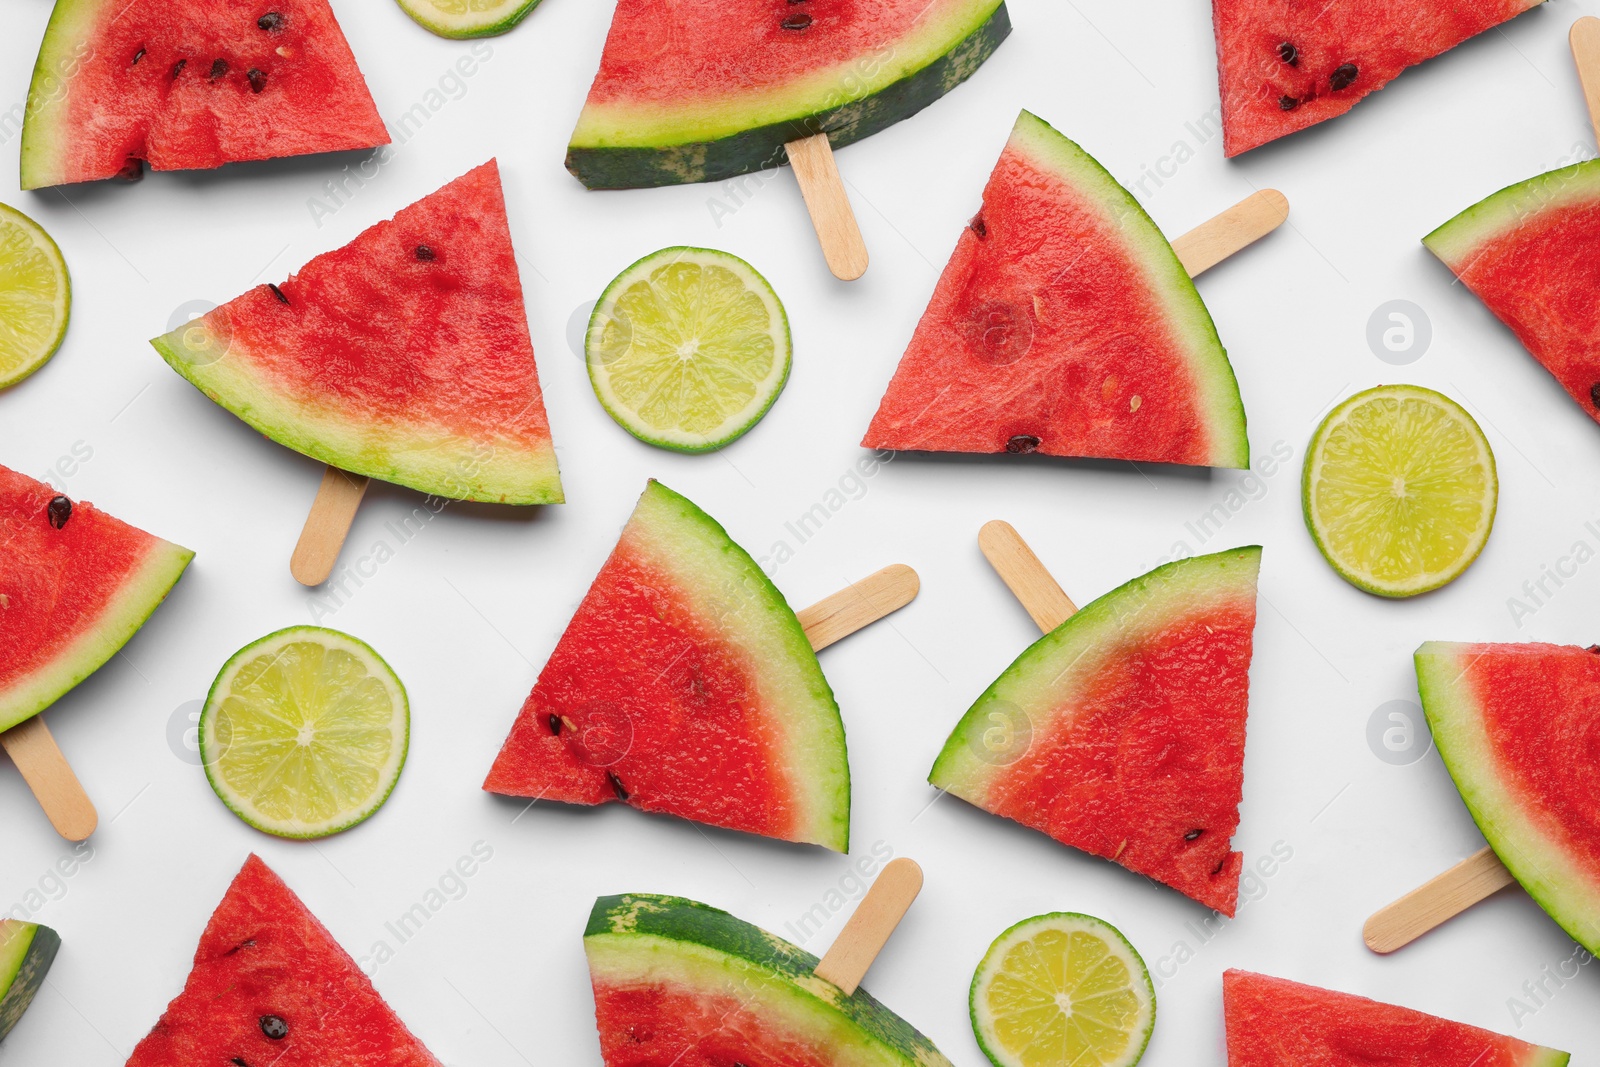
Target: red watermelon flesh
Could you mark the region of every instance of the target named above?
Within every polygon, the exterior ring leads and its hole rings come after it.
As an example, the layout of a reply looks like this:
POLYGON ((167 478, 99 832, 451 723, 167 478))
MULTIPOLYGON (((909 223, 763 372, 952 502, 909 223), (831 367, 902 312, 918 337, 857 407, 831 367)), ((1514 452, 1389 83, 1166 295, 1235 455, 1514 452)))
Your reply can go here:
POLYGON ((39 713, 111 658, 142 625, 183 573, 194 553, 121 522, 86 502, 72 501, 52 487, 0 465, 0 732, 39 713))
POLYGON ((438 1061, 394 1014, 353 960, 283 881, 256 856, 250 855, 203 931, 188 981, 126 1063, 128 1067, 226 1067, 239 1064, 256 1067, 442 1067, 438 1061))
POLYGON ((1446 263, 1561 384, 1590 418, 1600 422, 1600 161, 1590 160, 1504 189, 1465 211, 1424 238, 1424 244, 1446 263))
POLYGON ((865 436, 863 447, 947 452, 1028 453, 1233 467, 1249 465, 1244 413, 1234 375, 1206 308, 1167 241, 1129 193, 1077 145, 1024 111, 984 192, 982 208, 963 233, 865 436))
POLYGON ((1388 0, 1213 0, 1225 152, 1230 157, 1346 112, 1362 98, 1383 87, 1406 68, 1432 58, 1538 4, 1544 0, 1420 0, 1400 5, 1388 0))
POLYGON ((327 0, 208 0, 180 5, 166 0, 57 0, 35 67, 22 143, 22 187, 26 189, 106 178, 137 170, 142 160, 157 170, 214 168, 232 162, 375 147, 390 139, 327 0))
POLYGON ((1410 1009, 1241 970, 1227 970, 1223 978, 1228 1067, 1372 1067, 1381 1063, 1414 1067, 1564 1067, 1570 1060, 1568 1054, 1410 1009))
POLYGON ((1251 547, 1170 563, 1097 599, 1025 651, 967 712, 947 742, 929 777, 930 783, 990 812, 1037 829, 1072 847, 1112 860, 1230 916, 1235 912, 1243 857, 1230 847, 1239 819, 1260 549, 1251 547))
POLYGON ((522 504, 560 503, 562 491, 539 382, 497 164, 492 160, 365 231, 343 248, 318 256, 280 285, 262 285, 152 343, 171 366, 216 401, 277 442, 343 469, 451 498, 522 504))
POLYGON ((840 713, 795 615, 748 556, 704 511, 653 481, 543 670, 483 785, 490 792, 589 805, 620 800, 638 808, 732 829, 845 850, 848 839, 849 783, 840 713))

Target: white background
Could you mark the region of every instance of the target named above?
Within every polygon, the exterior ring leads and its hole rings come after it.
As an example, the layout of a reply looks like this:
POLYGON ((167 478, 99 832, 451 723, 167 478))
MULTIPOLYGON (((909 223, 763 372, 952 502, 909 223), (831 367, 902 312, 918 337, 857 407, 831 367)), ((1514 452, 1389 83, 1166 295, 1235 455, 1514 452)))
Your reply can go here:
MULTIPOLYGON (((1482 845, 1436 754, 1399 767, 1374 755, 1367 723, 1385 701, 1416 698, 1409 653, 1424 639, 1594 641, 1600 563, 1590 563, 1519 627, 1507 602, 1581 540, 1598 549, 1600 432, 1418 241, 1426 231, 1490 192, 1594 150, 1565 39, 1570 22, 1600 3, 1556 0, 1414 71, 1341 118, 1230 162, 1192 132, 1218 104, 1209 6, 1196 0, 1011 0, 1015 33, 970 82, 910 121, 839 153, 874 261, 862 282, 829 278, 789 174, 773 174, 737 212, 719 186, 589 194, 562 169, 564 146, 601 50, 609 4, 547 0, 348 204, 318 227, 307 203, 349 158, 290 161, 28 194, 16 191, 14 135, 0 149, 0 197, 40 219, 60 242, 73 273, 75 313, 64 349, 36 376, 0 396, 0 460, 197 551, 190 573, 124 653, 49 711, 47 719, 103 814, 90 859, 59 881, 49 873, 68 854, 10 766, 0 762, 0 911, 29 900, 66 942, 44 992, 0 1051, 6 1065, 119 1065, 182 985, 201 928, 248 851, 260 852, 357 957, 481 840, 493 857, 375 976, 379 990, 438 1057, 452 1066, 599 1062, 580 933, 595 895, 638 889, 688 894, 780 932, 839 885, 852 860, 631 812, 524 808, 478 786, 544 660, 650 475, 697 500, 758 557, 781 538, 797 550, 775 581, 800 607, 891 561, 916 566, 925 588, 912 607, 821 655, 849 729, 857 857, 880 842, 924 865, 928 886, 867 984, 964 1067, 983 1063, 967 1024, 967 982, 984 948, 1009 923, 1044 910, 1086 910, 1121 926, 1163 979, 1149 1065, 1223 1064, 1219 973, 1234 965, 1390 1000, 1569 1050, 1588 1063, 1600 1038, 1600 973, 1592 966, 1517 1027, 1507 999, 1573 954, 1572 942, 1520 891, 1506 892, 1390 959, 1368 954, 1358 934, 1368 913, 1482 845), (368 639, 395 667, 413 698, 411 759, 389 804, 364 826, 316 845, 275 841, 237 822, 168 737, 233 650, 328 603, 292 582, 286 564, 321 466, 260 438, 169 371, 147 343, 188 300, 221 301, 288 272, 493 155, 501 161, 539 365, 569 504, 534 510, 453 504, 403 547, 386 527, 423 503, 413 491, 374 485, 348 542, 346 565, 386 542, 396 555, 323 622, 368 639), (1244 392, 1254 454, 1293 453, 1272 477, 1044 460, 901 458, 881 470, 803 546, 785 531, 865 456, 858 441, 1021 106, 1055 123, 1130 185, 1150 166, 1174 175, 1140 195, 1171 236, 1270 184, 1293 201, 1292 224, 1201 280, 1244 392), (1252 862, 1282 842, 1294 855, 1209 943, 1192 931, 1210 914, 1176 893, 935 793, 924 777, 950 726, 1037 632, 977 552, 976 530, 994 516, 1012 520, 1081 604, 1173 552, 1265 544, 1240 848, 1252 862), (730 249, 764 271, 788 306, 797 347, 791 383, 763 424, 721 454, 687 458, 640 445, 602 414, 571 345, 572 318, 620 268, 657 247, 687 243, 730 249), (1441 388, 1479 416, 1500 461, 1499 523, 1481 560, 1454 586, 1407 603, 1381 602, 1342 583, 1319 558, 1301 523, 1297 479, 1304 444, 1325 409, 1356 389, 1396 380, 1441 388), (1410 367, 1381 363, 1365 340, 1373 310, 1403 297, 1432 319, 1432 347, 1410 367), (1255 494, 1204 548, 1184 527, 1235 489, 1255 494)), ((390 130, 471 47, 431 37, 386 0, 334 2, 390 130)), ((0 108, 23 101, 48 2, 11 0, 0 52, 0 108)), ((823 949, 845 912, 807 947, 823 949)))

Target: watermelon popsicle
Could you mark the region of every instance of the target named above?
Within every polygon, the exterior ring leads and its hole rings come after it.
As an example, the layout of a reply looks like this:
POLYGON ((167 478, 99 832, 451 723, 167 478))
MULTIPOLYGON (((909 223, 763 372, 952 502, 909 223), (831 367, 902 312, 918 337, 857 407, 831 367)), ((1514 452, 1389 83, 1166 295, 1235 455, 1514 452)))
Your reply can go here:
POLYGON ((910 858, 890 859, 823 959, 709 905, 677 897, 639 893, 599 898, 593 908, 583 940, 593 987, 601 1051, 606 1067, 641 1067, 670 1061, 688 1067, 735 1063, 779 1063, 799 1067, 948 1067, 951 1063, 929 1040, 858 987, 861 980, 922 887, 922 871, 910 858))
POLYGON ((48 731, 40 714, 115 655, 159 606, 191 561, 193 553, 113 518, 87 502, 74 501, 48 485, 0 465, 0 605, 5 621, 0 631, 0 739, 59 833, 74 842, 90 836, 97 822, 95 809, 48 731))
POLYGON ((1237 904, 1242 858, 1230 845, 1238 825, 1260 548, 1249 547, 1172 562, 1121 586, 1079 611, 1010 524, 997 521, 985 525, 978 540, 986 556, 1044 633, 978 698, 953 731, 929 774, 929 783, 989 812, 1044 832, 1063 844, 1111 860, 1231 917, 1237 904))
POLYGON ((561 503, 564 497, 540 387, 497 163, 493 159, 360 234, 342 249, 322 254, 280 284, 264 284, 151 343, 175 371, 268 438, 329 465, 290 565, 296 579, 313 587, 329 577, 369 478, 387 480, 442 498, 522 505, 561 503))
POLYGON ((803 5, 779 0, 732 4, 719 0, 675 0, 668 12, 652 0, 619 0, 599 67, 565 157, 568 169, 589 189, 624 189, 729 179, 788 162, 792 165, 831 271, 845 281, 860 277, 867 267, 867 253, 832 152, 919 112, 971 75, 993 53, 1012 28, 1003 0, 814 0, 803 5))

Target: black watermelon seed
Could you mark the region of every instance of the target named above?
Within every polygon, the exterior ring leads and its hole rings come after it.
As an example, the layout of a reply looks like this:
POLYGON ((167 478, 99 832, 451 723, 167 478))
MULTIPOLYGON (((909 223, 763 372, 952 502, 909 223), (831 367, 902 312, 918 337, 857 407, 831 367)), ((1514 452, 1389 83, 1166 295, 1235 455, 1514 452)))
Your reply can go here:
POLYGON ((221 58, 217 58, 213 63, 210 69, 209 75, 211 79, 215 80, 224 76, 228 73, 229 65, 225 59, 221 58))
POLYGON ((1600 645, 1591 645, 1585 650, 1591 653, 1600 654, 1600 645))
POLYGON ((277 1015, 262 1015, 259 1020, 259 1026, 266 1037, 273 1040, 281 1040, 288 1036, 289 1027, 286 1021, 277 1015))
POLYGON ((1010 438, 1006 445, 1006 452, 1014 454, 1026 454, 1034 452, 1041 443, 1041 438, 1029 435, 1017 435, 1010 438))
POLYGON ((418 244, 415 249, 415 256, 417 260, 427 262, 433 261, 437 258, 436 253, 431 247, 425 244, 418 244))
POLYGON ((1286 41, 1279 44, 1277 49, 1277 53, 1282 61, 1291 66, 1298 66, 1299 58, 1299 52, 1295 45, 1286 41))
POLYGON ((267 81, 267 74, 259 69, 253 68, 247 72, 247 78, 253 92, 258 93, 262 92, 266 85, 267 81))
POLYGON ((286 305, 290 302, 276 284, 268 283, 268 287, 277 300, 286 305))
POLYGON ((811 15, 802 12, 785 17, 780 24, 782 29, 793 31, 802 31, 810 27, 814 21, 811 15))
POLYGON ((552 735, 559 735, 562 725, 560 717, 555 714, 551 714, 548 719, 548 726, 552 735))
POLYGON ((1600 381, 1591 386, 1590 393, 1591 402, 1595 405, 1597 409, 1600 409, 1600 381))
POLYGON ((614 772, 607 770, 606 775, 618 799, 626 802, 629 798, 629 794, 618 777, 614 772))
POLYGON ((172 77, 175 79, 181 75, 187 64, 187 59, 181 59, 172 67, 172 77))
POLYGON ((257 27, 266 31, 275 31, 281 29, 283 22, 282 16, 276 12, 268 12, 257 19, 257 27))
POLYGON ((241 1057, 233 1057, 230 1062, 237 1067, 249 1067, 248 1063, 241 1057))
POLYGON ((1203 833, 1203 829, 1194 829, 1184 834, 1184 839, 1191 842, 1201 837, 1203 833))
POLYGON ((137 65, 146 54, 146 49, 142 46, 132 59, 132 65, 137 65))
POLYGON ((1335 69, 1330 77, 1330 86, 1333 91, 1340 91, 1348 87, 1356 81, 1359 73, 1357 66, 1346 62, 1335 69))
POLYGON ((969 227, 979 238, 983 238, 987 236, 987 226, 985 221, 981 212, 977 215, 969 222, 969 227))
POLYGON ((1291 111, 1299 106, 1300 100, 1291 96, 1285 95, 1280 97, 1279 104, 1280 109, 1284 111, 1291 111))
POLYGON ((63 529, 72 516, 73 506, 72 501, 64 495, 57 495, 50 500, 47 507, 47 515, 50 525, 57 530, 63 529))
POLYGON ((224 955, 231 955, 245 948, 254 947, 257 942, 253 939, 246 939, 228 950, 224 955))
POLYGON ((1212 873, 1213 876, 1220 874, 1228 861, 1229 856, 1225 855, 1221 861, 1217 864, 1212 873))

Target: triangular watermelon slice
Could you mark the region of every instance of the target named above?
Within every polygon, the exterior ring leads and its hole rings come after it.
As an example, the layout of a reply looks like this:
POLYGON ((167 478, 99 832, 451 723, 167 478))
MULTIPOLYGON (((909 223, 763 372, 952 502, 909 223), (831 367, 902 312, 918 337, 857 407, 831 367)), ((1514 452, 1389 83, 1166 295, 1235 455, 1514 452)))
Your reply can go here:
POLYGON ((1207 310, 1168 242, 1135 199, 1084 150, 1024 110, 984 191, 982 208, 963 233, 863 440, 864 448, 949 452, 1030 453, 1242 468, 1249 463, 1244 412, 1234 374, 1207 310))
POLYGON ((1475 821, 1506 867, 1566 932, 1592 952, 1600 954, 1600 646, 1585 648, 1544 644, 1468 644, 1429 642, 1418 648, 1415 661, 1422 702, 1438 749, 1475 821))
POLYGON ((177 5, 168 0, 56 0, 34 69, 22 138, 21 186, 25 189, 140 174, 143 161, 156 170, 205 169, 232 162, 369 148, 391 141, 327 0, 215 0, 177 5))
POLYGON ((1250 547, 1168 563, 1090 603, 1024 652, 969 709, 945 745, 929 776, 930 783, 992 813, 1040 830, 1065 844, 1112 860, 1232 917, 1236 904, 1243 857, 1231 849, 1243 787, 1243 762, 1260 548, 1250 547))
POLYGON ((787 142, 825 131, 834 148, 850 144, 920 111, 972 75, 1011 31, 1003 0, 803 0, 618 0, 599 68, 570 142, 566 167, 589 188, 630 188, 718 180, 785 163, 787 142))
POLYGON ((547 663, 483 784, 486 791, 590 806, 619 799, 637 808, 751 833, 848 851, 850 787, 843 726, 837 705, 797 617, 760 568, 717 522, 687 499, 653 480, 547 663))
POLYGON ((1600 284, 1600 160, 1590 160, 1505 188, 1451 219, 1424 238, 1424 244, 1462 280, 1556 378, 1590 418, 1600 422, 1600 284))
POLYGON ((1375 1064, 1407 1065, 1411 1067, 1567 1067, 1569 1054, 1411 1009, 1232 968, 1223 974, 1224 1004, 1228 1067, 1370 1067, 1375 1064))
POLYGON ((0 465, 0 732, 41 712, 104 664, 134 635, 165 598, 193 557, 193 552, 125 524, 85 502, 75 502, 48 485, 0 465))
POLYGON ((1405 69, 1434 57, 1544 1, 1540 0, 1420 0, 1399 4, 1384 0, 1213 0, 1225 155, 1231 158, 1275 139, 1343 114, 1368 94, 1382 88, 1405 69))
POLYGON ((634 893, 597 899, 583 936, 592 981, 601 1054, 606 1067, 949 1067, 950 1061, 923 1035, 860 988, 848 995, 814 974, 818 958, 772 934, 713 907, 680 897, 634 893))
POLYGON ((563 496, 535 363, 497 164, 492 160, 360 234, 343 248, 318 256, 281 285, 262 285, 152 343, 170 365, 215 401, 278 443, 350 472, 400 484, 443 497, 515 504, 560 503, 563 496))
POLYGON ((262 860, 251 854, 204 929, 185 988, 169 1005, 148 1035, 135 1048, 125 1067, 224 1067, 241 1064, 258 1067, 439 1067, 440 1063, 405 1026, 374 989, 369 979, 304 904, 262 860))

